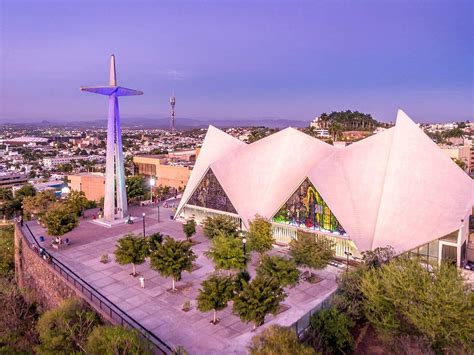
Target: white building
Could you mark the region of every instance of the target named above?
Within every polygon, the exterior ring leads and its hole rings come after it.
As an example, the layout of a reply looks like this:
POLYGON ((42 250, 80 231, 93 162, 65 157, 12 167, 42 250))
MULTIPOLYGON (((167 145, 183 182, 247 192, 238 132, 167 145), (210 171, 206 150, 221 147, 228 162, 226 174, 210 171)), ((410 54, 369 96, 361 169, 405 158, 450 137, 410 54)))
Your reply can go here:
POLYGON ((251 144, 246 144, 215 128, 210 126, 194 168, 176 213, 177 218, 194 218, 198 221, 216 214, 224 214, 236 220, 243 230, 257 214, 272 220, 274 237, 278 243, 288 243, 297 236, 299 230, 310 232, 334 241, 337 256, 344 257, 344 252, 349 251, 356 257, 360 252, 390 245, 399 253, 416 254, 428 263, 436 264, 442 260, 452 259, 459 267, 466 259, 469 221, 474 201, 474 183, 404 112, 399 111, 395 127, 342 148, 334 147, 290 127, 251 144))

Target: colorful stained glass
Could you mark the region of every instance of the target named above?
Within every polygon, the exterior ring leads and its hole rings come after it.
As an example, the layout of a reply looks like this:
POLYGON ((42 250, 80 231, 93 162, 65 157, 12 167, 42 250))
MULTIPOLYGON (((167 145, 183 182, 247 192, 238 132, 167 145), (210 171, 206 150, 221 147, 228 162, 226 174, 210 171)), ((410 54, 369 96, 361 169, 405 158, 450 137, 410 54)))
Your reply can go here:
POLYGON ((292 225, 303 228, 337 233, 342 235, 346 233, 319 193, 310 181, 306 179, 293 194, 275 215, 272 221, 279 223, 292 225))
POLYGON ((233 213, 237 213, 236 211, 213 172, 210 168, 186 204, 222 211, 233 213))

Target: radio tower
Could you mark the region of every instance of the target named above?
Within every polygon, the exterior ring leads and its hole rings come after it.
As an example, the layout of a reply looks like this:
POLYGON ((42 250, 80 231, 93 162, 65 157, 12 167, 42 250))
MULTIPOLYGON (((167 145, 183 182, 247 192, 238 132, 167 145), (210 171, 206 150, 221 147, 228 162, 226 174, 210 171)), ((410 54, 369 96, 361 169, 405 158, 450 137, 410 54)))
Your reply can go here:
POLYGON ((171 117, 170 126, 171 131, 175 131, 175 107, 176 99, 174 95, 174 93, 170 98, 171 113, 171 117))

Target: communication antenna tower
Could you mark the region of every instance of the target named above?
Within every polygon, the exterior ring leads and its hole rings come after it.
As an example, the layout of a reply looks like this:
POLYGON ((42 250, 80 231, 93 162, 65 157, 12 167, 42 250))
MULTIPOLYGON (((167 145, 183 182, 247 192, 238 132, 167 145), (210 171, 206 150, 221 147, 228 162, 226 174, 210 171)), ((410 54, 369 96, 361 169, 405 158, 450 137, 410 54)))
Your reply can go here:
POLYGON ((171 113, 171 117, 170 126, 171 131, 175 131, 175 109, 176 99, 174 95, 174 93, 170 98, 171 113))

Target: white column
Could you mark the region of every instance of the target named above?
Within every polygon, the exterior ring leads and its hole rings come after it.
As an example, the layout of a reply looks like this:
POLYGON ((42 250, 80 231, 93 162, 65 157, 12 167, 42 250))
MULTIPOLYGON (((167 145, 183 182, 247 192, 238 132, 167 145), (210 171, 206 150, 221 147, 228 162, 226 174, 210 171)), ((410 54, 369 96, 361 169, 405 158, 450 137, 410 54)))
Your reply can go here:
POLYGON ((118 218, 123 218, 128 216, 128 210, 126 193, 125 176, 124 165, 123 150, 121 132, 120 120, 118 100, 116 97, 115 104, 115 119, 116 141, 116 150, 115 154, 116 162, 116 171, 115 169, 116 176, 117 198, 117 210, 118 218))
POLYGON ((114 155, 115 147, 115 102, 117 98, 114 94, 109 97, 109 104, 108 119, 107 130, 106 163, 105 189, 104 202, 104 219, 110 221, 114 220, 115 216, 115 170, 114 166, 115 160, 115 153, 114 155))

